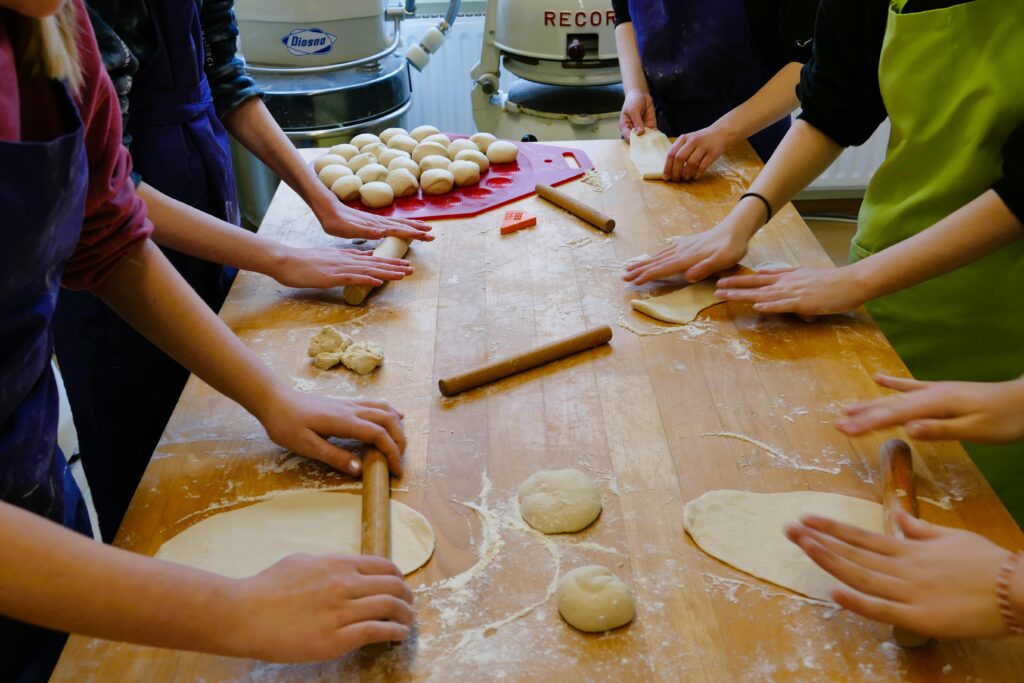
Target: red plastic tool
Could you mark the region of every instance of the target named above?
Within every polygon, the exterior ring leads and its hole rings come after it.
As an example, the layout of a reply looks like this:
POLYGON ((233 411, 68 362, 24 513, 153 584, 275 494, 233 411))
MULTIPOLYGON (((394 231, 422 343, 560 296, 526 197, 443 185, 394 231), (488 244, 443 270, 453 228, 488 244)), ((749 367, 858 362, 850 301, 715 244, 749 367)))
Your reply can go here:
POLYGON ((535 216, 520 210, 507 210, 504 215, 503 221, 500 230, 500 235, 506 235, 528 227, 536 226, 537 221, 535 216))

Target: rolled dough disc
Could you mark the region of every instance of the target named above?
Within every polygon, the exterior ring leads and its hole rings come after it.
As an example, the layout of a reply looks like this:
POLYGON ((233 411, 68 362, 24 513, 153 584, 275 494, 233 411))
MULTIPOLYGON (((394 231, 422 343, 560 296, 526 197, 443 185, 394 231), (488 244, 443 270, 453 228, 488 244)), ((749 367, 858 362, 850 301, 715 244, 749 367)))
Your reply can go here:
POLYGON ((882 506, 877 503, 838 494, 810 491, 765 494, 731 490, 717 490, 708 492, 684 506, 684 527, 699 547, 710 555, 744 572, 812 598, 831 602, 830 592, 841 584, 811 561, 801 549, 784 537, 784 526, 811 512, 883 534, 882 506))
MULTIPOLYGON (((193 525, 163 544, 156 554, 158 558, 206 570, 234 578, 241 578, 255 575, 290 554, 301 553, 315 555, 338 554, 358 555, 360 551, 362 496, 352 494, 307 490, 279 494, 259 503, 213 515, 193 525)), ((435 542, 434 533, 427 519, 411 508, 397 501, 391 501, 391 558, 404 574, 409 574, 425 564, 433 553, 435 542)))
POLYGON ((672 323, 686 324, 693 321, 702 310, 717 304, 725 303, 725 300, 716 298, 714 294, 717 288, 715 281, 702 281, 684 287, 671 293, 646 299, 635 299, 631 301, 631 306, 635 309, 659 320, 672 323))
POLYGON ((639 172, 644 180, 663 180, 665 163, 672 144, 666 135, 658 130, 646 129, 643 135, 638 135, 635 130, 630 132, 630 157, 639 172))

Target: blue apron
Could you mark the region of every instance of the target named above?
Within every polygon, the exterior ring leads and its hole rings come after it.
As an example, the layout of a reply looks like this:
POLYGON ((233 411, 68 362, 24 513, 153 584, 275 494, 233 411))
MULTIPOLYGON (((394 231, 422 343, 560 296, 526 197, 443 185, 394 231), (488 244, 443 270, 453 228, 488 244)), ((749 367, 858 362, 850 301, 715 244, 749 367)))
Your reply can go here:
MULTIPOLYGON (((775 73, 755 47, 743 0, 718 0, 711 2, 696 0, 629 0, 629 8, 642 64, 656 108, 659 129, 671 136, 692 132, 706 127, 756 93, 775 73)), ((767 161, 789 128, 790 118, 786 117, 748 139, 762 159, 767 161)))
MULTIPOLYGON (((50 362, 53 346, 51 325, 62 272, 78 241, 83 221, 88 175, 82 123, 64 86, 54 83, 55 100, 62 117, 64 133, 47 142, 0 142, 0 207, 4 207, 0 228, 0 347, 0 499, 91 536, 87 510, 56 441, 58 418, 58 393, 50 362)), ((67 636, 0 616, 0 681, 46 681, 67 636)))
MULTIPOLYGON (((103 540, 111 542, 187 379, 188 372, 129 326, 102 302, 87 294, 63 291, 57 313, 57 353, 78 432, 82 462, 93 491, 103 540)), ((130 92, 128 130, 132 137, 133 165, 145 182, 171 197, 225 221, 238 224, 239 216, 226 133, 218 117, 204 73, 202 35, 196 0, 148 0, 148 4, 157 42, 157 49, 136 76, 130 92)), ((167 249, 163 250, 173 264, 212 310, 219 311, 235 271, 167 249)))

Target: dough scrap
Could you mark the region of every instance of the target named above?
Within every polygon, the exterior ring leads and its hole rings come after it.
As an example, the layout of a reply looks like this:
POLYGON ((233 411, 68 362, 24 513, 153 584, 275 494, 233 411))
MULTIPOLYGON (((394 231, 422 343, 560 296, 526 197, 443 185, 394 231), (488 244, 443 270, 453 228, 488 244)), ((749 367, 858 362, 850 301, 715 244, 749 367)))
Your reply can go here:
POLYGON ((699 547, 710 555, 744 572, 815 599, 831 601, 830 591, 841 584, 805 555, 803 551, 784 536, 784 526, 809 513, 827 517, 883 534, 882 506, 878 503, 843 495, 813 491, 803 491, 767 494, 730 490, 717 490, 708 492, 686 504, 683 513, 684 527, 699 547))
POLYGON ((341 363, 343 352, 339 351, 335 352, 325 352, 317 354, 314 358, 313 365, 319 369, 326 370, 331 368, 341 363))
POLYGON ((341 357, 341 362, 349 369, 363 375, 368 374, 380 366, 384 359, 384 351, 381 345, 368 341, 360 341, 352 344, 345 350, 341 357))
POLYGON ((315 357, 323 353, 328 353, 343 352, 353 343, 353 339, 348 335, 337 330, 333 327, 328 325, 324 327, 311 338, 307 351, 309 357, 315 357))
POLYGON ((715 281, 703 281, 689 285, 665 295, 644 299, 633 299, 630 303, 633 308, 659 320, 672 323, 685 324, 693 321, 702 310, 718 304, 725 303, 725 300, 719 299, 714 296, 717 286, 715 281))
POLYGON ((598 565, 590 565, 571 570, 560 578, 556 591, 556 599, 559 612, 568 623, 581 631, 590 632, 603 632, 625 625, 633 619, 635 611, 634 599, 628 586, 617 577, 606 567, 598 565))
POLYGON ((532 527, 546 534, 578 532, 591 524, 600 514, 602 507, 601 497, 596 487, 587 475, 576 469, 544 470, 535 473, 525 480, 519 489, 518 499, 521 516, 532 527))
MULTIPOLYGON (((163 544, 155 554, 158 558, 210 571, 233 578, 242 578, 257 574, 286 556, 296 553, 316 555, 335 554, 358 555, 360 551, 362 499, 360 495, 312 490, 301 490, 275 495, 265 501, 210 516, 189 527, 163 544)), ((409 574, 425 564, 434 552, 434 533, 427 519, 418 512, 400 502, 391 500, 391 558, 404 574, 409 574)))
POLYGON ((644 135, 638 135, 634 129, 630 134, 630 158, 644 180, 663 180, 665 163, 672 144, 666 135, 660 131, 652 129, 646 129, 644 135))

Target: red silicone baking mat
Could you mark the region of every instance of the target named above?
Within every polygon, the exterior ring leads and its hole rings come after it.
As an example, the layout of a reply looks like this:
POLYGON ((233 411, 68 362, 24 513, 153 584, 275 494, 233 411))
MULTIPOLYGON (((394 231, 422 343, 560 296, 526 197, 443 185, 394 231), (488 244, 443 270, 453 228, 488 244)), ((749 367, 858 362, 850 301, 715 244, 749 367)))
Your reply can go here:
MULTIPOLYGON (((392 205, 379 209, 368 209, 359 201, 344 202, 349 206, 381 216, 427 220, 432 219, 469 217, 533 194, 536 184, 545 183, 553 186, 578 177, 594 167, 587 155, 579 149, 536 143, 513 142, 520 149, 516 162, 509 164, 492 164, 477 185, 458 188, 444 195, 424 195, 421 190, 415 195, 395 200, 392 205)), ((465 138, 465 135, 448 135, 452 139, 465 138)))

